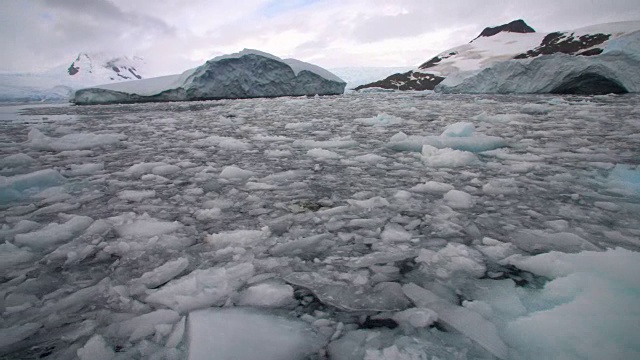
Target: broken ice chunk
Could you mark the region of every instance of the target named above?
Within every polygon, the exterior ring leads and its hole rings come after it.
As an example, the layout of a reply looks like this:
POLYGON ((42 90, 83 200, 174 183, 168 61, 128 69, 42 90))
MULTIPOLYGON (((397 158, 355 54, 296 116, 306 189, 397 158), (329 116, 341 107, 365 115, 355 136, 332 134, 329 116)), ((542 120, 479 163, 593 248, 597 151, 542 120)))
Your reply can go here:
POLYGON ((389 282, 382 282, 372 287, 367 285, 359 286, 349 283, 333 280, 316 273, 295 272, 288 275, 283 279, 289 283, 306 288, 313 292, 320 301, 324 303, 346 311, 396 311, 406 309, 409 303, 408 299, 401 294, 400 288, 400 284, 389 282))
POLYGON ((120 322, 109 325, 106 330, 106 333, 110 336, 122 338, 126 338, 130 341, 135 341, 151 335, 155 332, 155 326, 161 324, 173 324, 179 321, 180 317, 178 313, 172 310, 165 309, 161 309, 120 322))
POLYGON ((133 202, 140 202, 145 199, 152 198, 156 196, 155 190, 122 190, 117 195, 120 199, 133 202))
POLYGON ((329 150, 318 148, 314 148, 307 151, 307 155, 314 158, 319 159, 339 159, 340 155, 335 152, 329 150))
POLYGON ((423 271, 442 279, 447 279, 452 278, 454 274, 465 274, 472 277, 479 278, 483 276, 486 270, 481 254, 477 251, 472 249, 467 246, 462 244, 448 243, 447 246, 437 251, 426 249, 420 249, 419 255, 416 259, 416 262, 423 264, 423 271))
POLYGON ((250 287, 242 292, 238 301, 238 305, 243 306, 282 308, 286 307, 294 303, 294 290, 290 285, 274 283, 262 283, 250 287))
POLYGON ((433 181, 428 181, 425 183, 416 185, 409 190, 420 193, 431 193, 438 194, 445 193, 449 191, 454 189, 454 186, 445 183, 433 181))
POLYGON ((42 326, 42 324, 34 323, 27 323, 23 325, 16 325, 11 327, 0 329, 0 354, 4 354, 5 351, 10 349, 12 345, 13 345, 29 337, 37 332, 42 326))
POLYGON ((74 216, 63 224, 52 223, 39 230, 33 232, 22 234, 17 234, 15 237, 15 243, 19 245, 27 246, 33 249, 45 249, 55 245, 69 241, 79 235, 92 224, 94 220, 92 218, 84 216, 74 216))
POLYGON ((132 280, 132 283, 138 283, 150 288, 155 288, 173 279, 188 267, 189 263, 188 259, 183 257, 166 263, 149 272, 144 273, 140 278, 132 280))
POLYGON ((150 237, 170 233, 182 228, 182 224, 176 221, 172 222, 166 222, 151 218, 145 218, 141 217, 129 223, 116 227, 116 230, 121 237, 150 237))
POLYGON ((43 134, 37 128, 32 128, 28 134, 28 146, 34 149, 52 151, 78 150, 89 149, 114 144, 126 139, 126 136, 121 134, 105 134, 83 133, 76 133, 65 135, 59 138, 49 137, 43 134))
POLYGON ((335 245, 335 241, 330 240, 331 236, 330 234, 320 234, 298 239, 296 239, 288 242, 277 244, 270 249, 269 253, 275 256, 308 256, 311 254, 315 254, 319 252, 325 251, 335 245))
POLYGON ((353 206, 369 210, 374 208, 388 206, 390 205, 386 199, 382 197, 377 196, 366 200, 358 200, 350 199, 346 201, 353 206))
POLYGON ((22 249, 10 243, 5 242, 5 243, 0 244, 0 272, 4 273, 5 271, 9 270, 18 265, 24 263, 28 262, 33 259, 34 254, 30 251, 26 249, 22 249))
POLYGON ((381 234, 381 239, 385 242, 391 243, 398 242, 407 242, 411 240, 412 234, 404 229, 401 225, 392 223, 388 223, 385 227, 381 234))
POLYGON ((189 360, 204 360, 214 358, 220 360, 279 360, 283 359, 298 360, 312 358, 326 343, 326 338, 318 334, 311 326, 304 322, 270 314, 263 313, 250 309, 227 308, 229 309, 209 309, 196 311, 189 313, 188 330, 188 338, 189 360))
POLYGON ((246 179, 256 175, 256 173, 252 171, 242 169, 236 166, 228 166, 224 168, 221 172, 219 176, 220 178, 233 179, 246 179))
POLYGON ((28 189, 44 189, 62 184, 67 181, 58 171, 51 169, 45 169, 25 174, 16 175, 9 177, 0 176, 0 203, 4 204, 22 199, 28 195, 26 191, 28 189))
POLYGON ((439 168, 451 168, 475 165, 479 163, 479 160, 476 155, 470 152, 445 148, 439 149, 430 145, 423 145, 421 159, 428 166, 439 168))
POLYGON ((248 263, 242 263, 237 265, 224 268, 215 268, 195 270, 189 274, 181 278, 172 281, 165 285, 157 291, 148 296, 145 301, 149 303, 163 305, 182 313, 188 311, 211 306, 222 305, 228 297, 254 275, 254 268, 252 264, 248 263))
POLYGON ((97 335, 92 336, 83 347, 77 350, 77 355, 80 360, 110 360, 114 358, 116 354, 111 347, 109 347, 104 338, 100 335, 96 334, 97 335))
POLYGON ((446 137, 468 137, 472 136, 475 131, 475 127, 472 123, 466 122, 458 122, 448 126, 442 133, 441 136, 446 137))
POLYGON ((265 240, 269 235, 269 230, 266 228, 261 230, 238 230, 207 235, 205 238, 205 242, 213 245, 217 248, 222 248, 230 246, 237 247, 248 247, 253 246, 265 240))
POLYGON ((26 154, 22 153, 18 153, 4 157, 4 158, 0 159, 0 169, 5 168, 12 168, 30 165, 36 161, 33 158, 26 154))
POLYGON ((402 261, 408 259, 414 258, 418 255, 415 250, 410 249, 405 251, 399 250, 394 250, 383 252, 377 252, 368 254, 361 257, 350 260, 346 263, 346 266, 354 268, 363 268, 378 264, 395 263, 393 262, 402 261))
POLYGON ((463 191, 455 190, 449 190, 443 197, 447 205, 454 209, 467 209, 473 206, 473 200, 471 195, 463 191))
POLYGON ((501 359, 508 359, 508 348, 500 337, 494 324, 485 319, 477 313, 465 308, 451 304, 430 291, 412 283, 402 286, 402 290, 407 297, 417 306, 432 309, 438 314, 439 321, 455 329, 477 343, 495 356, 501 359))
POLYGON ((583 250, 599 250, 599 248, 590 242, 575 234, 566 232, 549 233, 539 230, 521 230, 512 235, 511 242, 521 249, 528 252, 535 253, 553 251, 553 250, 572 253, 579 252, 583 250))
POLYGON ((398 323, 408 325, 415 328, 424 328, 430 326, 438 320, 438 316, 433 310, 426 308, 411 308, 395 313, 391 318, 398 323))

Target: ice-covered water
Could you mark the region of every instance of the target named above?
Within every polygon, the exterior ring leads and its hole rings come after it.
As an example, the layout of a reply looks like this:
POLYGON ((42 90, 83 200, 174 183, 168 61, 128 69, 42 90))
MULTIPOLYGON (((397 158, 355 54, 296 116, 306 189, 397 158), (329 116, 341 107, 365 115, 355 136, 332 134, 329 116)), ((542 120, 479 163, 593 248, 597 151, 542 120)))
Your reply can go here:
MULTIPOLYGON (((383 93, 314 98, 290 98, 82 107, 58 106, 3 110, 0 137, 0 358, 165 359, 197 358, 188 348, 209 348, 188 331, 208 332, 201 309, 213 309, 211 319, 226 319, 229 313, 214 313, 218 307, 238 307, 235 330, 248 342, 255 335, 256 344, 264 344, 285 321, 309 333, 297 343, 285 342, 303 356, 338 359, 639 358, 638 273, 640 265, 640 99, 637 95, 585 97, 529 96, 471 96, 410 93, 383 93)), ((220 352, 234 359, 232 347, 220 352)), ((279 358, 275 351, 264 358, 279 358)))

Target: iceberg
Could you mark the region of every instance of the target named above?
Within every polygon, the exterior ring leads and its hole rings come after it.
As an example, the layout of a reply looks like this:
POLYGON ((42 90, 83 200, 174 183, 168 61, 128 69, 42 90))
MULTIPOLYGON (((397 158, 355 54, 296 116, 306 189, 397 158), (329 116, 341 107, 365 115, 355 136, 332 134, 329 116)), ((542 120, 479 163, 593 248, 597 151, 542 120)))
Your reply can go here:
POLYGON ((79 105, 150 102, 203 100, 291 96, 338 95, 343 93, 346 83, 341 79, 323 68, 294 59, 281 59, 275 56, 255 50, 246 49, 238 53, 217 57, 196 68, 188 70, 180 74, 114 84, 101 85, 76 91, 72 102, 79 105))
POLYGON ((207 309, 191 312, 188 321, 188 336, 189 360, 210 359, 214 353, 216 359, 232 359, 236 360, 247 359, 262 359, 267 360, 290 359, 307 359, 316 354, 325 344, 326 340, 309 325, 304 322, 245 308, 230 308, 226 309, 207 309))

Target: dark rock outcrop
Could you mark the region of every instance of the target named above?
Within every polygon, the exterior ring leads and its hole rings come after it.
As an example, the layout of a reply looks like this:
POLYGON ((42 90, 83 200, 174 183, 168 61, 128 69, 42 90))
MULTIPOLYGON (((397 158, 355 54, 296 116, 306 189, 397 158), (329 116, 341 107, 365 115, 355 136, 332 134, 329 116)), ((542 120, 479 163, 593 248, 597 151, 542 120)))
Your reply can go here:
POLYGON ((601 53, 602 49, 592 47, 602 44, 612 36, 609 34, 588 34, 577 37, 572 33, 570 34, 559 32, 555 32, 547 35, 539 46, 522 54, 515 56, 514 59, 522 59, 534 57, 541 55, 548 55, 557 53, 572 54, 587 56, 597 55, 601 53))
POLYGON ((494 27, 486 27, 474 40, 481 37, 490 37, 502 32, 527 33, 532 33, 536 31, 531 27, 522 19, 518 19, 513 21, 509 23, 494 27))
POLYGON ((433 90, 437 84, 444 80, 444 77, 437 76, 432 74, 410 71, 406 73, 400 73, 392 75, 382 80, 375 82, 359 86, 354 89, 356 91, 368 88, 379 88, 401 90, 416 90, 420 91, 425 90, 433 90))
POLYGON ((439 63, 443 60, 449 58, 449 57, 457 55, 457 52, 453 51, 445 55, 442 55, 436 56, 424 63, 419 66, 419 69, 425 69, 436 66, 439 63))

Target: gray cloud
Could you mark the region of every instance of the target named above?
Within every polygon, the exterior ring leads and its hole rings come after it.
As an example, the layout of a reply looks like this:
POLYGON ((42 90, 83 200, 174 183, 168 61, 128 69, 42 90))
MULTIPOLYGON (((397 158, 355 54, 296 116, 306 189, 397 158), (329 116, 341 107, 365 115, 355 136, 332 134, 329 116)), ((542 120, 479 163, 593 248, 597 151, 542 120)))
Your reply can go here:
POLYGON ((395 66, 416 65, 439 52, 471 40, 486 26, 495 26, 522 17, 538 31, 547 32, 615 21, 640 20, 640 8, 635 0, 568 0, 564 1, 488 0, 481 2, 470 0, 427 1, 419 0, 352 0, 294 1, 295 6, 274 6, 273 0, 246 0, 239 6, 237 0, 195 0, 187 2, 178 0, 1 0, 0 8, 0 70, 23 71, 40 69, 71 61, 79 51, 102 51, 116 55, 137 53, 143 55, 158 73, 178 72, 223 52, 236 51, 245 47, 256 47, 283 57, 296 57, 326 66, 383 65, 395 66))

